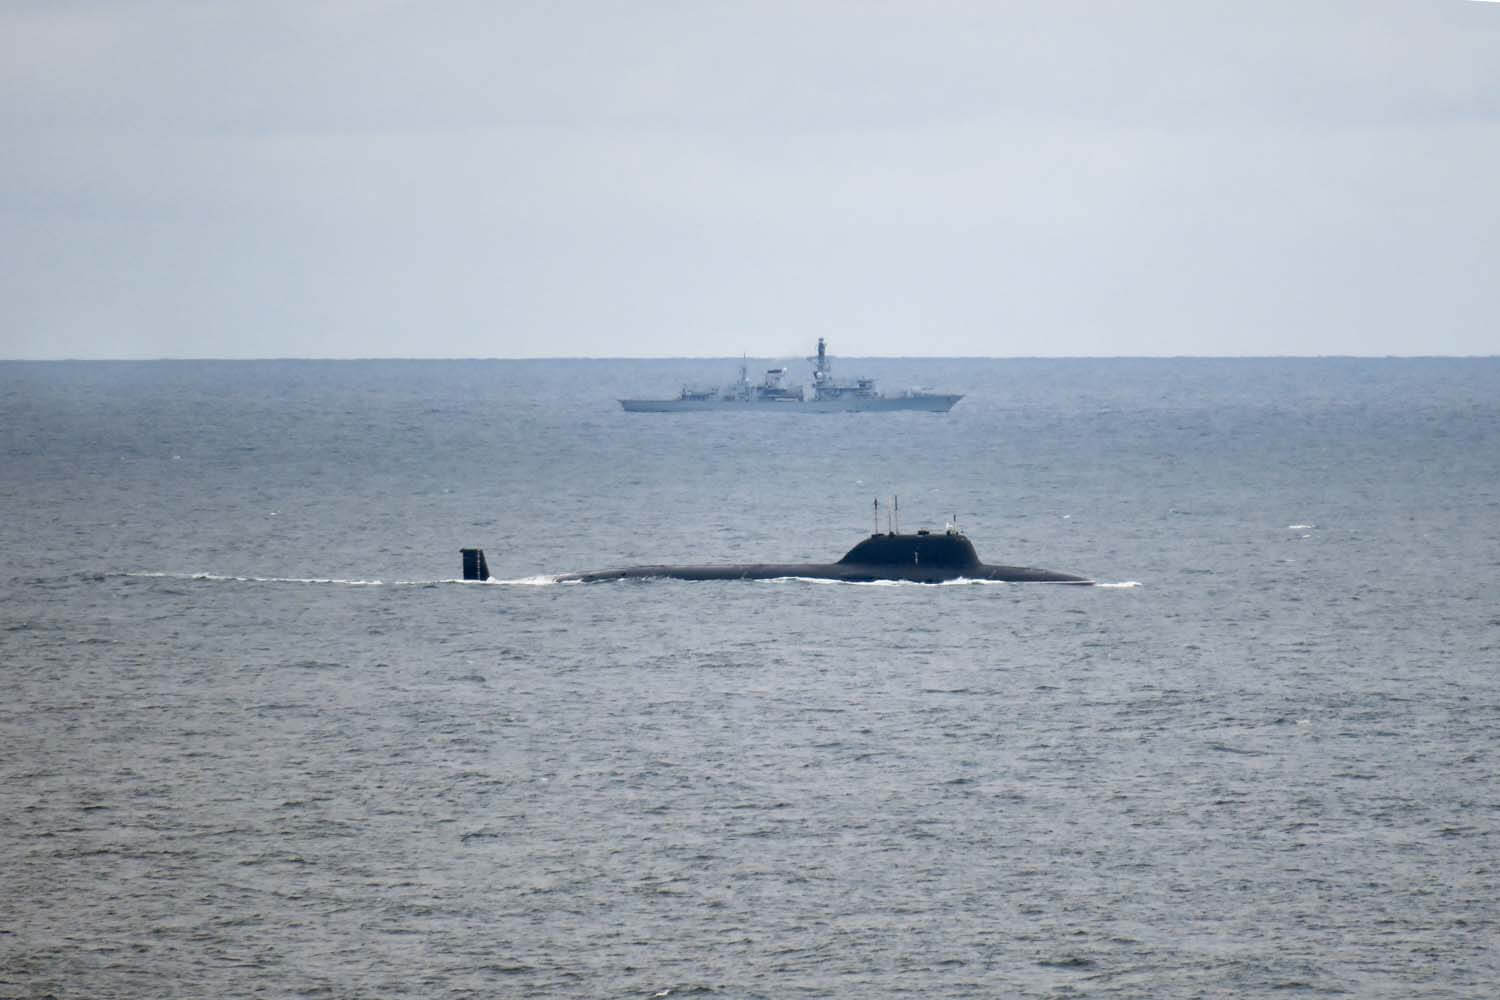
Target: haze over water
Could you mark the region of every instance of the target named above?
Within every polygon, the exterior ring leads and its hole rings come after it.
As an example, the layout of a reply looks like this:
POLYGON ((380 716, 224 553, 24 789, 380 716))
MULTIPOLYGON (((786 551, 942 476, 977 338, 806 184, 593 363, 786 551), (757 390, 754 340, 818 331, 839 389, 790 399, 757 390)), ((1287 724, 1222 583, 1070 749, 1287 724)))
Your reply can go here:
POLYGON ((310 996, 465 997, 1162 996, 1490 997, 1500 979, 1500 792, 1494 779, 1500 742, 1500 359, 844 360, 839 371, 966 393, 951 414, 623 414, 614 400, 731 378, 737 361, 0 363, 0 997, 310 996), (895 495, 907 530, 958 521, 985 560, 1082 573, 1115 586, 631 582, 585 586, 549 583, 552 574, 638 562, 830 561, 871 530, 871 498, 895 495), (482 545, 500 583, 455 583, 462 545, 482 545))

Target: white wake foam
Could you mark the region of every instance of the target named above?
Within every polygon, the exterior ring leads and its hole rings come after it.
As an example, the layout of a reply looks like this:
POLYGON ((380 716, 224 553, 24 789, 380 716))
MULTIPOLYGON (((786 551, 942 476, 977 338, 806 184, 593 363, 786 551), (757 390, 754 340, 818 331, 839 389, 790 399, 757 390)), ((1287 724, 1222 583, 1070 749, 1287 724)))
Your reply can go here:
MULTIPOLYGON (((257 576, 157 571, 135 571, 108 575, 130 578, 185 580, 189 581, 366 587, 427 587, 452 584, 480 586, 525 587, 544 587, 561 583, 559 576, 542 574, 519 578, 476 581, 451 578, 432 580, 395 580, 257 576)), ((787 576, 739 582, 774 583, 800 583, 868 587, 889 587, 1014 586, 1012 581, 960 578, 932 583, 904 580, 853 581, 797 576, 787 576)), ((1102 588, 1132 588, 1142 585, 1137 581, 1095 583, 1102 588)))
POLYGON ((484 581, 474 581, 454 580, 445 582, 468 583, 479 583, 483 585, 512 586, 549 586, 559 582, 558 577, 554 575, 538 575, 529 577, 509 579, 498 579, 494 578, 484 581))
POLYGON ((159 578, 217 582, 275 583, 280 584, 312 584, 358 586, 386 586, 386 582, 379 580, 365 580, 330 578, 304 578, 245 576, 197 573, 138 571, 122 573, 117 575, 129 578, 159 578))

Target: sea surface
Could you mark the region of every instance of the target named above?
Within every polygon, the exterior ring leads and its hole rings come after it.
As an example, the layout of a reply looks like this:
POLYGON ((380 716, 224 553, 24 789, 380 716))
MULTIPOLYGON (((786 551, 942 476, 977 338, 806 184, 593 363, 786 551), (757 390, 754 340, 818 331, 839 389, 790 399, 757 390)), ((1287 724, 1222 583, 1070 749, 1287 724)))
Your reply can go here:
POLYGON ((842 360, 841 373, 966 393, 950 414, 624 414, 614 399, 732 378, 738 360, 0 363, 0 998, 365 997, 1495 997, 1500 982, 1500 358, 1470 359, 842 360), (875 497, 899 497, 902 529, 960 524, 986 560, 1083 573, 1109 586, 846 584, 807 581, 554 583, 556 573, 646 562, 829 561, 874 529, 875 497), (483 546, 498 582, 458 583, 460 546, 483 546))

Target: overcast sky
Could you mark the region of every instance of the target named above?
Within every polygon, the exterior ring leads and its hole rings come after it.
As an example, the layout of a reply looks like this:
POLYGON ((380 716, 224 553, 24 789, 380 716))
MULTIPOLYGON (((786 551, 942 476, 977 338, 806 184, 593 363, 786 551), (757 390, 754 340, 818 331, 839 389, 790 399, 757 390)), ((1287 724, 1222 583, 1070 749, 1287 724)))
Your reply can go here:
POLYGON ((1500 4, 1468 0, 1257 3, 879 2, 544 2, 348 0, 8 0, 0 5, 0 357, 438 357, 807 355, 820 334, 842 356, 1500 354, 1500 4))

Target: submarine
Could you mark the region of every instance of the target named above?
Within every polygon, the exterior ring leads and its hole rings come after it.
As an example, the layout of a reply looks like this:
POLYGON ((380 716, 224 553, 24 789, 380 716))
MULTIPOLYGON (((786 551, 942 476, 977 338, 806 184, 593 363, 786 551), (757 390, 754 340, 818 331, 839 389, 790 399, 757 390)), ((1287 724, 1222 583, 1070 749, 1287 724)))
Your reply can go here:
MULTIPOLYGON (((619 580, 660 578, 693 581, 722 580, 759 580, 795 577, 856 583, 899 581, 934 584, 962 579, 1013 582, 1031 582, 1091 585, 1096 581, 1080 576, 1039 568, 982 563, 973 544, 954 526, 939 534, 920 529, 914 533, 877 532, 855 544, 838 562, 815 564, 766 563, 723 565, 648 565, 560 575, 557 581, 590 583, 619 580)), ((464 580, 488 580, 490 576, 482 549, 462 549, 464 580)))

